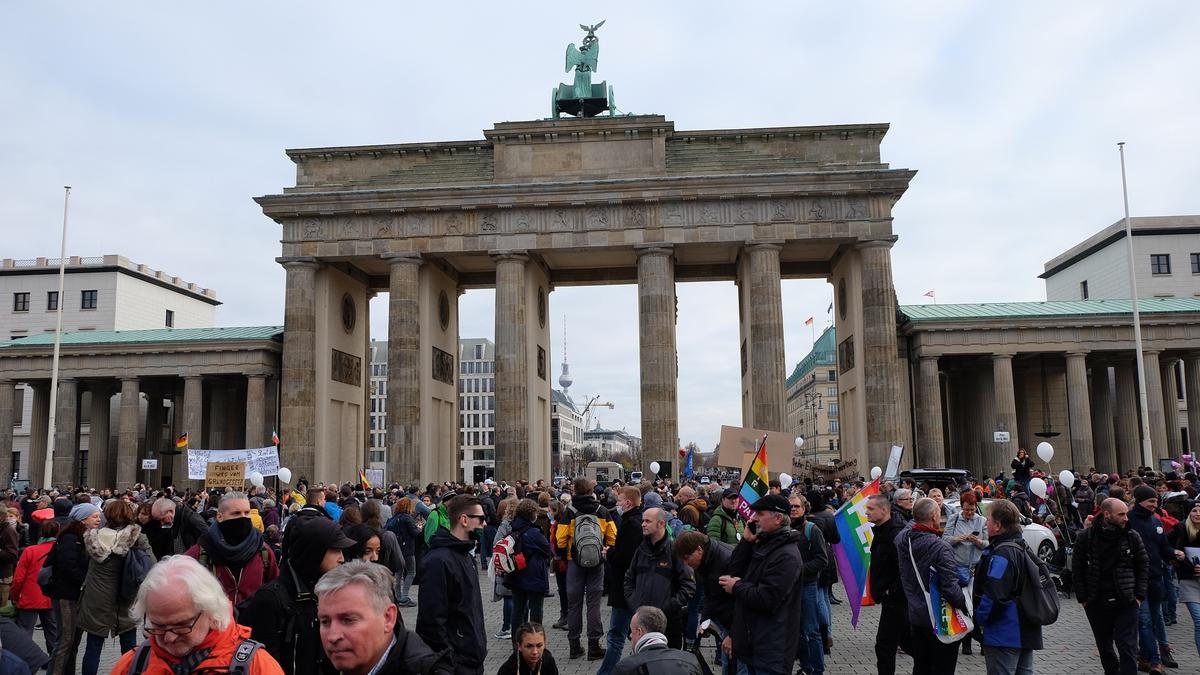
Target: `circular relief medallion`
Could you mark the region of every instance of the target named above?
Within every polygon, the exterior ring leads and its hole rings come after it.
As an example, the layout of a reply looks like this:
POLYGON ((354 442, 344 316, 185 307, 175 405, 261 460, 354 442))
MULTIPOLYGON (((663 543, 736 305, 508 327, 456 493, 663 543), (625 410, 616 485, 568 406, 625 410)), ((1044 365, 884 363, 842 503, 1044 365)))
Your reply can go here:
POLYGON ((539 287, 538 296, 538 305, 537 309, 538 313, 539 324, 541 328, 545 328, 546 324, 546 313, 547 309, 546 304, 546 296, 544 288, 539 287))
POLYGON ((837 300, 838 310, 840 317, 843 321, 846 320, 847 306, 847 295, 845 279, 839 281, 837 296, 837 300))
POLYGON ((439 319, 442 330, 447 330, 449 326, 450 316, 450 307, 447 294, 444 290, 439 293, 438 305, 439 319))
POLYGON ((356 306, 354 301, 350 294, 344 294, 341 304, 341 317, 344 330, 348 333, 352 333, 356 323, 356 306))

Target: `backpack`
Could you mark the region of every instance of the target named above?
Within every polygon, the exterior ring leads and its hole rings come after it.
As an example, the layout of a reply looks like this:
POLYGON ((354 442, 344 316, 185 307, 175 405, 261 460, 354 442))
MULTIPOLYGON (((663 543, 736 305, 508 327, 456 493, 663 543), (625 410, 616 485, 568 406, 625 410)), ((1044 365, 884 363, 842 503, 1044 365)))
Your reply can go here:
POLYGON ((1039 626, 1047 626, 1056 622, 1060 609, 1060 601, 1057 588, 1046 564, 1036 557, 1024 542, 1018 543, 1009 541, 1002 543, 997 549, 1006 547, 1021 550, 1024 565, 1019 565, 1017 570, 1019 591, 1016 600, 1019 616, 1030 623, 1039 626))
MULTIPOLYGON (((243 639, 233 653, 231 657, 227 672, 230 675, 248 675, 256 652, 262 647, 261 643, 251 639, 243 639)), ((137 647, 134 658, 128 671, 128 675, 141 675, 145 672, 151 653, 150 641, 146 640, 137 647)))
POLYGON ((52 594, 54 584, 53 577, 53 566, 52 557, 55 553, 57 544, 55 544, 43 558, 43 563, 41 568, 38 573, 36 581, 43 594, 50 598, 52 594))
POLYGON ((118 603, 129 603, 133 601, 140 586, 154 562, 147 552, 138 548, 131 548, 124 560, 122 574, 119 580, 117 595, 118 603))
POLYGON ((573 560, 583 568, 594 568, 599 566, 602 560, 603 536, 598 516, 594 514, 581 514, 575 508, 570 507, 574 517, 573 524, 574 528, 573 543, 573 560))
POLYGON ((524 530, 520 532, 513 532, 497 541, 493 548, 492 563, 497 576, 501 576, 525 569, 526 565, 526 560, 523 550, 522 542, 524 530))

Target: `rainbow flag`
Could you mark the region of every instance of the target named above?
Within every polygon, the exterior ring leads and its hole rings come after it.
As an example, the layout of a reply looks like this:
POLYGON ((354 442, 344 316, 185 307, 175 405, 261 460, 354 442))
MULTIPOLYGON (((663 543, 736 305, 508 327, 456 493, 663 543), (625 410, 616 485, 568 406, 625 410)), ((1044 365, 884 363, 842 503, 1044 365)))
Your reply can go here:
POLYGON ((769 481, 767 462, 766 443, 767 438, 765 434, 759 442, 755 458, 746 473, 741 485, 737 510, 740 517, 748 521, 752 514, 750 507, 757 500, 768 493, 769 481))
MULTIPOLYGON (((973 627, 967 615, 952 606, 942 598, 939 588, 937 572, 931 571, 928 586, 931 607, 936 608, 936 616, 934 620, 936 624, 935 631, 942 643, 956 642, 963 635, 972 631, 973 627)), ((967 596, 969 605, 971 596, 967 596)))
POLYGON ((841 541, 833 546, 834 557, 837 563, 840 578, 846 591, 852 614, 851 624, 856 627, 861 606, 875 605, 869 586, 870 545, 873 537, 873 529, 865 514, 865 507, 867 498, 880 492, 880 484, 878 478, 858 492, 835 513, 834 519, 841 541))

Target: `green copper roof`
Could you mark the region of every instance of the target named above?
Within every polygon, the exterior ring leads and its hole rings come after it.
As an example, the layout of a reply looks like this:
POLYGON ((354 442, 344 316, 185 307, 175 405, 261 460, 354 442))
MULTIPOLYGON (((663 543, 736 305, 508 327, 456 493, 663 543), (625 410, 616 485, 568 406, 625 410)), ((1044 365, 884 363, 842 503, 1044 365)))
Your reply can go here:
MULTIPOLYGON (((144 344, 187 342, 211 342, 282 339, 283 326, 255 326, 251 327, 224 327, 210 328, 107 331, 80 331, 64 333, 61 340, 61 345, 99 345, 144 344)), ((54 342, 54 333, 48 333, 17 339, 0 345, 0 349, 33 346, 51 346, 54 342)))
POLYGON ((786 388, 790 389, 794 384, 818 366, 836 364, 836 335, 834 327, 830 326, 822 332, 815 342, 811 351, 796 366, 786 382, 786 388))
MULTIPOLYGON (((1109 315, 1132 314, 1131 300, 1126 299, 1111 299, 1107 300, 1027 302, 1001 303, 902 305, 899 310, 909 321, 963 320, 1005 318, 1071 317, 1094 315, 1109 315)), ((1138 301, 1139 312, 1145 314, 1158 314, 1176 312, 1200 312, 1200 298, 1143 298, 1138 301)))

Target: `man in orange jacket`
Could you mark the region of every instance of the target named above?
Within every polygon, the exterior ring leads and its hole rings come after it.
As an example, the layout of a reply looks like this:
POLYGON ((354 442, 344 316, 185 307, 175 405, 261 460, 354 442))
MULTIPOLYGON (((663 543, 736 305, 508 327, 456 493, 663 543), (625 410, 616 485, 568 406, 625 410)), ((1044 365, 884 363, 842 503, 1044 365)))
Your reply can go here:
POLYGON ((142 624, 150 638, 133 650, 125 653, 111 671, 113 675, 172 675, 177 672, 225 672, 249 675, 282 675, 282 669, 272 656, 249 638, 251 630, 234 622, 231 604, 217 580, 194 559, 186 556, 172 556, 152 567, 140 587, 131 612, 142 624))

